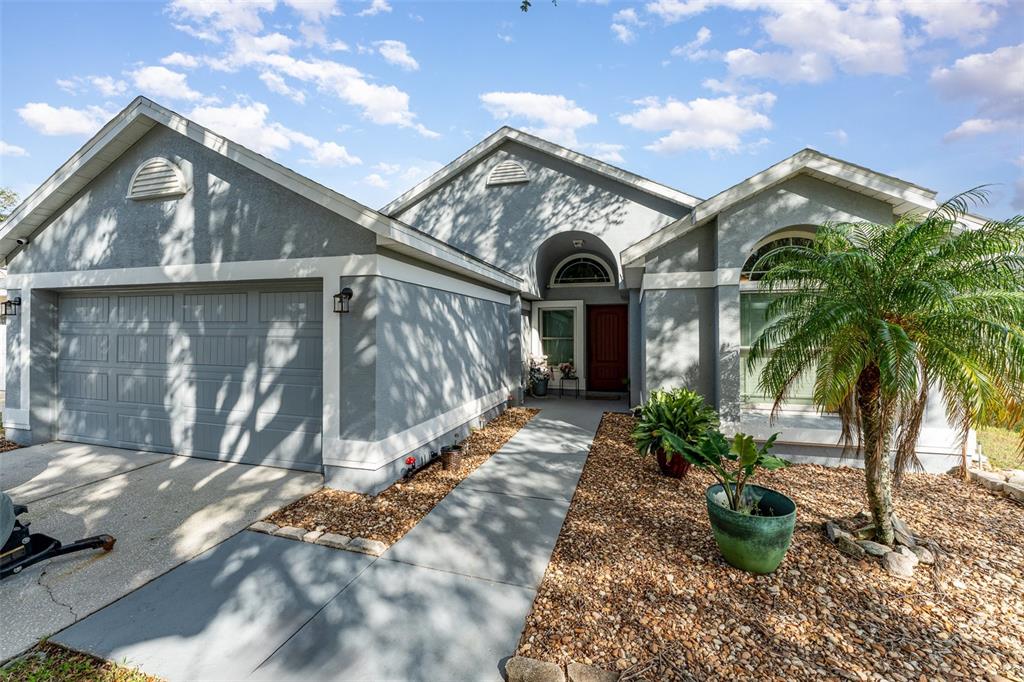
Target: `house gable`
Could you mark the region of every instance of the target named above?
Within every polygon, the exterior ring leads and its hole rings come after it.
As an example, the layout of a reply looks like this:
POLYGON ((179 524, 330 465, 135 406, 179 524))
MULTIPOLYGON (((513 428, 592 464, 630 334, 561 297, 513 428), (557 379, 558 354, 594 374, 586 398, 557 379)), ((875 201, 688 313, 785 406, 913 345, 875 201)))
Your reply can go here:
POLYGON ((514 140, 508 140, 396 213, 395 217, 501 268, 522 276, 534 294, 541 288, 535 270, 537 249, 555 234, 573 231, 584 232, 599 238, 616 254, 638 239, 659 229, 688 213, 689 207, 651 193, 514 140), (488 182, 494 169, 512 161, 522 169, 529 182, 496 185, 488 182))
POLYGON ((373 253, 377 247, 374 233, 158 123, 73 196, 37 229, 29 244, 10 258, 9 270, 12 274, 298 258, 373 253), (129 191, 138 169, 157 156, 172 162, 184 176, 186 191, 175 196, 135 199, 129 191))

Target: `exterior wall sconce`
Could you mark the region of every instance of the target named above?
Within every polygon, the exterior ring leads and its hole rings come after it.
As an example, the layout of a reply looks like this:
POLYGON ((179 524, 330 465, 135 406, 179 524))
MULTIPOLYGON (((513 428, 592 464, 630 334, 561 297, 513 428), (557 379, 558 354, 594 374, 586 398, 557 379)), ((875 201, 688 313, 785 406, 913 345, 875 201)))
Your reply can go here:
POLYGON ((17 297, 3 302, 0 308, 0 313, 3 317, 16 316, 22 303, 21 297, 17 297))
POLYGON ((334 313, 350 313, 350 299, 352 298, 353 292, 351 288, 345 287, 339 293, 334 295, 334 313))

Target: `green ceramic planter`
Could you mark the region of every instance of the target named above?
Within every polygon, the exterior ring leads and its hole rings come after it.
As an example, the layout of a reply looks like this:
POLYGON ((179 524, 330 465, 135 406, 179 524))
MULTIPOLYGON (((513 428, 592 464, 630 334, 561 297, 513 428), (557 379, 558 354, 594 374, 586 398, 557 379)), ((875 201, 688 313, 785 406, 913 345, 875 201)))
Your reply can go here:
POLYGON ((773 490, 750 484, 744 487, 744 498, 760 497, 759 508, 764 512, 770 509, 773 516, 740 514, 722 505, 727 502, 723 485, 717 484, 706 489, 706 500, 709 517, 714 536, 722 554, 728 563, 745 571, 762 574, 773 572, 781 562, 789 547, 794 530, 796 517, 796 505, 790 498, 773 490))

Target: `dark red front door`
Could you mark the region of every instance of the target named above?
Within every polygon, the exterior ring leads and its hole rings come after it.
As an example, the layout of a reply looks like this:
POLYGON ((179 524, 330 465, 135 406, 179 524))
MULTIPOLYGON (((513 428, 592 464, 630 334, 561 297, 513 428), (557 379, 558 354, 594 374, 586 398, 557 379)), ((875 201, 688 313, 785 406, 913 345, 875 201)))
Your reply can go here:
POLYGON ((626 379, 628 375, 628 307, 624 305, 596 305, 587 307, 587 389, 597 391, 626 391, 626 379))

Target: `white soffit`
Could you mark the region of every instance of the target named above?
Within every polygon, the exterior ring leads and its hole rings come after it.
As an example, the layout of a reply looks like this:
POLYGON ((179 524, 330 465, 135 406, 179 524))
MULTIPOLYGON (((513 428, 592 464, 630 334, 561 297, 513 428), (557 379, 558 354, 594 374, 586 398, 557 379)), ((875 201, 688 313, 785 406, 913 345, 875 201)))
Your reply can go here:
POLYGON ((0 258, 4 261, 17 247, 16 238, 30 236, 70 199, 155 125, 161 124, 361 226, 375 233, 379 243, 402 245, 417 257, 422 257, 443 267, 508 290, 518 290, 522 282, 520 278, 472 257, 413 227, 386 216, 219 135, 202 126, 140 95, 108 123, 74 155, 18 206, 0 226, 0 258))
POLYGON ((505 126, 496 131, 428 178, 401 195, 380 209, 381 213, 393 216, 412 206, 424 197, 474 164, 486 157, 507 141, 512 141, 527 147, 573 164, 651 195, 685 207, 693 207, 699 203, 700 199, 680 191, 527 133, 505 126))
POLYGON ((828 156, 811 148, 807 148, 734 186, 698 204, 692 212, 622 251, 621 258, 624 267, 642 265, 639 261, 651 251, 683 235, 714 217, 727 208, 799 174, 805 174, 867 196, 892 204, 896 214, 917 210, 931 210, 937 207, 934 191, 876 171, 828 156))

